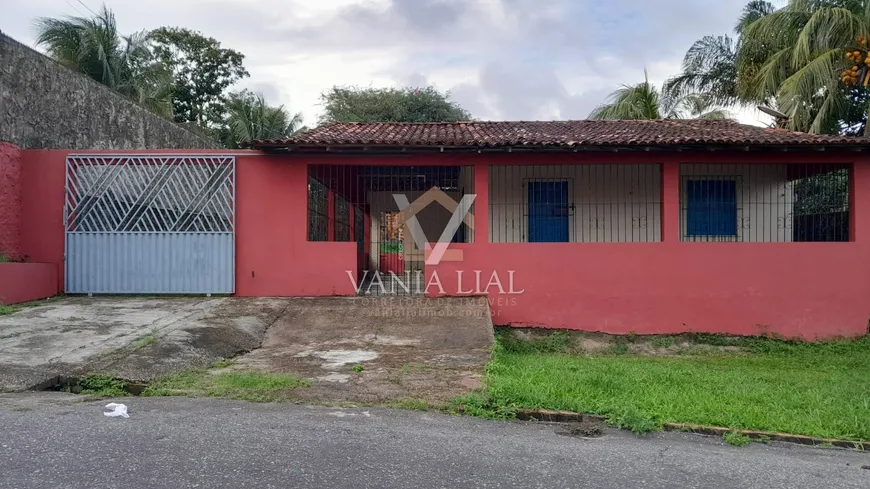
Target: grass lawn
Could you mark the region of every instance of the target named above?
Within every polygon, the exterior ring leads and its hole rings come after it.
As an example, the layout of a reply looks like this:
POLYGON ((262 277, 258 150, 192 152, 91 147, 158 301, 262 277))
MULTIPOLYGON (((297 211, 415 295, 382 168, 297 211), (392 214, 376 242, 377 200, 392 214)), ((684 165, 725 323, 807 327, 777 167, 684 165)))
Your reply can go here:
POLYGON ((263 402, 268 402, 286 400, 290 390, 308 385, 307 381, 290 375, 273 373, 225 370, 220 371, 202 369, 182 372, 159 379, 151 383, 143 392, 142 396, 203 396, 263 402))
POLYGON ((520 340, 510 331, 502 331, 487 371, 485 402, 491 406, 552 409, 596 413, 615 417, 640 415, 656 422, 682 422, 855 440, 870 440, 870 339, 824 343, 798 343, 759 338, 698 337, 697 341, 739 347, 738 351, 700 350, 689 349, 676 355, 638 355, 618 347, 596 354, 573 353, 572 337, 562 332, 536 340, 520 340))

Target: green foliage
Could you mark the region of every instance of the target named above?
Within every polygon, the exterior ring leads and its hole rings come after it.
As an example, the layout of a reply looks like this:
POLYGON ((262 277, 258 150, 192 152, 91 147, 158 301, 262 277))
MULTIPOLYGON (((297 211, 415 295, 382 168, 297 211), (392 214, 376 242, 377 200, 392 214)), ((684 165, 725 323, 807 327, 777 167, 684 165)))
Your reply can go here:
POLYGON ((37 44, 45 48, 49 56, 64 65, 89 77, 119 92, 146 108, 167 117, 172 113, 170 98, 173 78, 164 65, 154 58, 149 49, 151 41, 149 34, 144 31, 125 36, 119 35, 114 13, 104 5, 102 10, 93 17, 70 17, 55 18, 43 17, 36 20, 37 44))
POLYGON ((732 351, 717 351, 711 347, 705 354, 691 357, 624 355, 571 355, 563 353, 544 353, 503 344, 506 336, 500 334, 491 362, 487 366, 482 406, 508 406, 516 408, 539 408, 610 415, 626 424, 633 406, 646 417, 659 422, 691 423, 854 440, 870 440, 870 401, 866 401, 867 381, 860 373, 870 369, 870 338, 813 343, 758 337, 745 338, 716 335, 693 335, 696 342, 739 348, 732 351))
POLYGON ((645 71, 645 81, 635 85, 623 85, 609 96, 606 102, 593 110, 589 117, 590 119, 641 120, 673 119, 688 118, 713 119, 724 119, 729 117, 728 113, 715 105, 714 100, 708 96, 695 93, 681 94, 674 96, 666 91, 660 92, 654 85, 650 84, 645 71))
POLYGON ((364 371, 364 366, 361 364, 355 364, 351 369, 353 372, 360 373, 364 371))
POLYGON ((258 402, 268 402, 288 400, 289 391, 310 385, 307 380, 285 374, 249 371, 234 371, 212 372, 202 369, 176 373, 156 380, 143 391, 142 396, 202 396, 246 400, 258 402))
POLYGON ((260 139, 279 139, 288 137, 300 130, 302 122, 301 114, 290 115, 283 106, 275 107, 268 106, 263 96, 247 91, 241 91, 230 95, 226 107, 226 127, 218 129, 219 137, 225 146, 229 148, 238 148, 244 142, 260 139))
POLYGON ((517 409, 513 404, 495 402, 492 398, 481 394, 470 394, 452 399, 447 408, 447 412, 459 413, 489 419, 516 419, 517 409))
POLYGON ((723 435, 723 440, 727 443, 734 446, 744 446, 750 443, 751 439, 747 436, 735 430, 736 431, 729 431, 723 435))
POLYGON ((103 397, 122 397, 128 395, 127 384, 125 381, 106 375, 100 374, 91 374, 79 380, 78 384, 82 389, 81 394, 91 395, 103 397))
POLYGON ((573 346, 573 341, 570 335, 564 331, 555 331, 547 335, 534 338, 524 339, 519 338, 516 332, 509 328, 496 330, 497 345, 495 346, 505 352, 522 354, 539 353, 562 353, 569 352, 573 346))
POLYGON ((233 84, 250 75, 243 65, 244 55, 237 51, 221 47, 221 43, 214 38, 205 36, 199 32, 177 27, 161 27, 150 32, 152 54, 164 64, 171 73, 173 82, 172 97, 173 120, 184 123, 194 123, 202 127, 214 127, 223 123, 228 99, 227 91, 233 84))
POLYGON ((320 96, 324 110, 319 123, 340 122, 447 122, 471 120, 471 115, 450 98, 449 93, 441 93, 433 87, 419 88, 367 88, 334 86, 320 96))
POLYGON ((602 353, 612 355, 624 355, 629 353, 629 348, 627 344, 623 343, 615 343, 605 349, 604 349, 602 353))
POLYGON ((607 423, 620 429, 629 429, 636 435, 643 435, 653 431, 657 431, 661 429, 661 424, 654 419, 639 410, 636 406, 631 404, 620 407, 607 415, 607 423))
POLYGON ((659 348, 667 348, 673 346, 675 341, 672 336, 655 336, 650 341, 650 345, 659 348))
POLYGON ((21 310, 21 307, 18 305, 8 305, 0 304, 0 316, 12 314, 21 310))
POLYGON ((171 99, 172 77, 164 64, 155 59, 150 50, 151 40, 150 34, 144 31, 125 36, 119 35, 114 14, 104 5, 102 10, 93 17, 38 18, 36 22, 37 44, 45 48, 49 55, 62 64, 91 78, 117 91, 150 110, 167 117, 172 113, 171 99))

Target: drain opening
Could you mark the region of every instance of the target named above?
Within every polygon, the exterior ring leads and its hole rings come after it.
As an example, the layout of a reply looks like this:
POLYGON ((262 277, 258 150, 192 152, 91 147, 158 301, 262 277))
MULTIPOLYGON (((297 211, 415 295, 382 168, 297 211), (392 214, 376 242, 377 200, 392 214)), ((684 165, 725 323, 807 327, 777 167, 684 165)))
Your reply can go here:
POLYGON ((56 376, 33 386, 28 390, 39 391, 51 391, 105 397, 139 396, 148 387, 148 383, 133 381, 102 375, 89 375, 82 377, 56 376))

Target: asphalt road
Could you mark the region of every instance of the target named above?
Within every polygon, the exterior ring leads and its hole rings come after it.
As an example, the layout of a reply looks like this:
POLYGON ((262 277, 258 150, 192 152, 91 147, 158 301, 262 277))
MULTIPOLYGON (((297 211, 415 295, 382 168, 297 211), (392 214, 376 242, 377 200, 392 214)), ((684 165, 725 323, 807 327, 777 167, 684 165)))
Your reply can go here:
POLYGON ((870 455, 841 450, 755 444, 740 448, 724 445, 718 439, 678 433, 658 434, 643 439, 615 429, 596 439, 579 439, 555 434, 557 426, 539 423, 499 422, 431 413, 362 408, 346 409, 194 399, 129 398, 123 401, 131 408, 130 419, 104 418, 102 401, 28 408, 8 397, 0 400, 0 488, 143 488, 147 487, 360 488, 388 487, 417 488, 502 487, 689 488, 870 487, 870 471, 860 467, 870 463, 870 455))

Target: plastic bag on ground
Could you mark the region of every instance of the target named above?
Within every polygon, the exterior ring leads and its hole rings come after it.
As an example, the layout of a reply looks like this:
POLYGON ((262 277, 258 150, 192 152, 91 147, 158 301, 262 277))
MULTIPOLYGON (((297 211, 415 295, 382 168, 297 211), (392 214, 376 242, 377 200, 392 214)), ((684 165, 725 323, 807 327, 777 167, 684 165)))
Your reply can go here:
POLYGON ((114 403, 110 403, 105 406, 106 409, 112 409, 112 411, 102 413, 106 416, 111 417, 116 417, 129 418, 129 414, 127 412, 127 406, 124 404, 114 403))

